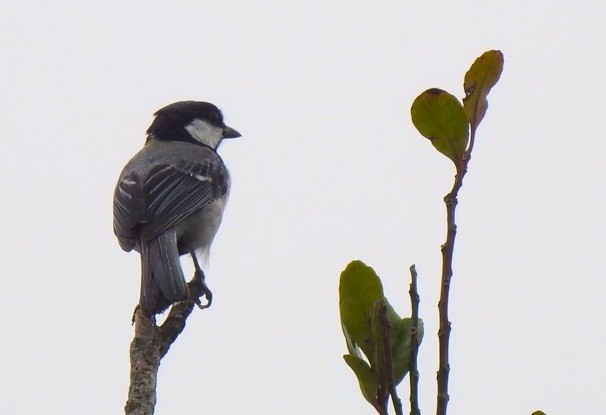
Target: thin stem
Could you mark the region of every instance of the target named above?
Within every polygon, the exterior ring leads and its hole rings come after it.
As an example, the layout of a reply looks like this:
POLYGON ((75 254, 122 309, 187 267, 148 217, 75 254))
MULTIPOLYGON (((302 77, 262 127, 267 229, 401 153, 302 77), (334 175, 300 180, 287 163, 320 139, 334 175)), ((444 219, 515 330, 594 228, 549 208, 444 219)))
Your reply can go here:
POLYGON ((403 415, 402 403, 401 402, 400 398, 398 397, 396 389, 394 384, 392 383, 390 387, 390 392, 392 401, 396 415, 403 415))
POLYGON ((468 148, 464 154, 460 163, 457 163, 457 171, 452 189, 444 198, 447 214, 447 233, 446 242, 441 246, 442 260, 442 271, 440 297, 438 305, 439 315, 439 328, 438 332, 439 344, 439 368, 437 374, 438 391, 437 394, 437 415, 446 415, 449 397, 448 392, 448 383, 450 370, 449 355, 449 344, 451 329, 451 324, 448 313, 449 293, 451 280, 453 273, 452 265, 456 234, 457 230, 455 218, 458 193, 462 186, 464 177, 467 171, 468 164, 471 158, 471 154, 475 140, 476 127, 472 125, 471 127, 470 142, 468 148))
POLYGON ((373 366, 377 375, 377 391, 373 405, 380 415, 389 415, 387 410, 389 394, 389 366, 390 356, 388 350, 384 346, 389 343, 389 323, 386 316, 386 306, 384 300, 376 300, 373 305, 371 311, 370 325, 374 346, 374 362, 373 366))
POLYGON ((409 365, 410 389, 410 415, 420 415, 420 410, 418 404, 418 390, 419 374, 417 364, 418 346, 419 348, 418 327, 418 323, 419 319, 418 315, 420 299, 417 288, 417 272, 414 264, 410 266, 411 280, 409 292, 411 301, 412 315, 411 320, 411 347, 409 365))

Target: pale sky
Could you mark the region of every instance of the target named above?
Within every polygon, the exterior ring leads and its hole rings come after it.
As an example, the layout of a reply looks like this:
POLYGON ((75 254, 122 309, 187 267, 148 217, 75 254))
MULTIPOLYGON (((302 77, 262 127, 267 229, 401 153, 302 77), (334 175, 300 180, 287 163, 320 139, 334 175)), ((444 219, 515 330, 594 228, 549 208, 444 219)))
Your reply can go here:
MULTIPOLYGON (((211 310, 196 311, 161 366, 156 413, 253 414, 374 414, 341 356, 347 352, 339 323, 337 290, 339 274, 350 260, 362 259, 382 276, 387 296, 402 316, 408 314, 408 265, 416 263, 426 332, 420 353, 422 413, 434 413, 437 363, 437 303, 441 245, 445 236, 443 197, 452 186, 453 165, 414 130, 408 113, 413 99, 426 88, 439 87, 461 97, 463 75, 477 56, 492 48, 504 51, 505 71, 491 94, 459 203, 457 244, 450 313, 452 321, 450 408, 451 414, 527 414, 541 408, 549 415, 598 414, 606 379, 606 275, 605 222, 606 126, 604 122, 606 3, 602 1, 419 2, 393 1, 256 1, 112 1, 4 2, 0 7, 2 161, 0 183, 3 192, 0 286, 2 340, 0 344, 0 415, 122 413, 128 385, 128 348, 134 331, 129 321, 139 293, 139 256, 121 251, 112 232, 111 194, 122 166, 142 145, 154 111, 172 102, 187 99, 210 101, 222 108, 227 122, 244 136, 223 144, 219 151, 231 170, 233 183, 230 201, 212 252, 207 281, 215 296, 211 310)), ((408 399, 408 377, 399 389, 403 401, 408 399)))

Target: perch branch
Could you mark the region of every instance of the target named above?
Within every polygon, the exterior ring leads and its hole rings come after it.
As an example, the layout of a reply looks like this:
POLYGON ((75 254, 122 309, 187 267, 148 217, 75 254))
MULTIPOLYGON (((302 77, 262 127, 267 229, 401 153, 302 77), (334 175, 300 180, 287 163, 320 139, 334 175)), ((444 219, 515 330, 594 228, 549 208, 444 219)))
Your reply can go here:
POLYGON ((188 284, 190 296, 188 300, 174 304, 162 326, 157 326, 154 318, 148 318, 143 315, 139 307, 136 308, 133 318, 135 329, 135 334, 130 347, 130 383, 127 402, 125 408, 125 415, 153 415, 156 399, 157 375, 161 360, 166 354, 174 342, 185 327, 187 319, 192 312, 196 304, 200 304, 200 298, 204 293, 198 280, 199 276, 195 276, 188 284))

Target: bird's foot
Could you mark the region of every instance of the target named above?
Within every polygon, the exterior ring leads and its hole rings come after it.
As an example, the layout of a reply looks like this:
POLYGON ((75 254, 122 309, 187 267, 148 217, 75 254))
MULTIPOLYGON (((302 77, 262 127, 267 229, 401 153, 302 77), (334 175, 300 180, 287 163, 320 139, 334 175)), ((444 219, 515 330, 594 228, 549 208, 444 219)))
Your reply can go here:
POLYGON ((194 301, 197 306, 201 309, 205 309, 210 307, 212 303, 213 296, 211 291, 208 287, 205 282, 205 276, 202 270, 195 272, 192 282, 195 286, 195 290, 194 301), (206 303, 202 305, 201 298, 206 296, 206 303))

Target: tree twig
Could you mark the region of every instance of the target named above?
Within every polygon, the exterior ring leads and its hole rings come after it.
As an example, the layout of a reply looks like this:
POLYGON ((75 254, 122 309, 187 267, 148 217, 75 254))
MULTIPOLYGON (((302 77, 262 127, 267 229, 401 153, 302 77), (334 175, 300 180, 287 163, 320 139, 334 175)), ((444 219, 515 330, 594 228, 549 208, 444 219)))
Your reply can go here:
POLYGON ((409 292, 411 303, 412 314, 411 317, 411 344, 409 366, 410 388, 410 415, 420 415, 420 411, 418 403, 418 390, 419 374, 417 364, 417 359, 419 344, 418 329, 419 315, 418 317, 420 298, 417 288, 417 272, 414 264, 410 266, 411 282, 409 292))
POLYGON ((448 310, 449 294, 450 284, 453 273, 452 265, 454 248, 457 229, 455 218, 456 208, 458 201, 458 193, 462 186, 464 177, 467 171, 467 167, 471 156, 475 139, 475 129, 472 124, 471 130, 469 146, 459 163, 456 163, 456 174, 454 183, 452 189, 444 198, 447 214, 447 235, 445 243, 441 246, 442 260, 442 271, 440 297, 438 305, 439 315, 439 328, 438 332, 439 344, 439 368, 437 374, 437 382, 438 386, 437 399, 437 415, 446 415, 449 397, 448 392, 448 382, 450 370, 449 357, 449 342, 451 330, 451 322, 449 321, 448 310))
POLYGON ((171 346, 185 327, 187 320, 203 293, 199 282, 196 276, 188 285, 190 296, 189 300, 174 304, 171 308, 166 320, 161 326, 157 326, 154 320, 144 316, 138 306, 133 317, 135 328, 135 334, 130 347, 130 382, 127 402, 124 409, 126 415, 153 415, 156 402, 156 395, 157 375, 161 360, 166 354, 171 346))

